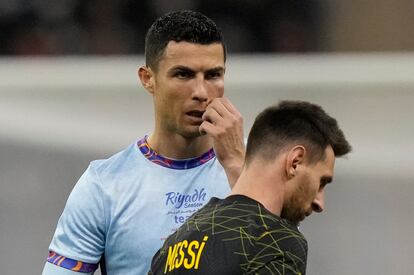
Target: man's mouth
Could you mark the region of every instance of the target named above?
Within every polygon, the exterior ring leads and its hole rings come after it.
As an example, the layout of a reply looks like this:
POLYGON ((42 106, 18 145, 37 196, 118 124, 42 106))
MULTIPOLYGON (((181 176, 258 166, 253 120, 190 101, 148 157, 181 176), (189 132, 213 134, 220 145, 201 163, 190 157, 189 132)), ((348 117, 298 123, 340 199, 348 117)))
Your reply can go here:
POLYGON ((204 111, 192 110, 194 111, 190 111, 186 113, 188 115, 193 117, 200 118, 203 116, 204 111))

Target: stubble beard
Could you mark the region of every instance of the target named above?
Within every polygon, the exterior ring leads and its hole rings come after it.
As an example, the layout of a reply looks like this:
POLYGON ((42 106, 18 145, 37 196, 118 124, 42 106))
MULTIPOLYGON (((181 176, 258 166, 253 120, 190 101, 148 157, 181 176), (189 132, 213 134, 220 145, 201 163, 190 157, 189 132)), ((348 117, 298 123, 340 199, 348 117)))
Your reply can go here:
POLYGON ((301 185, 296 188, 291 197, 284 205, 281 212, 281 218, 286 219, 293 223, 297 225, 306 217, 306 210, 304 207, 305 203, 304 200, 306 197, 307 191, 308 191, 306 187, 307 183, 302 183, 301 185))
POLYGON ((187 139, 194 139, 200 137, 204 134, 199 131, 199 126, 192 126, 187 128, 178 126, 176 129, 176 132, 183 137, 187 139), (192 129, 189 129, 190 128, 192 129))
POLYGON ((303 220, 303 212, 296 206, 292 203, 287 203, 283 208, 281 214, 281 218, 285 219, 297 225, 303 220))

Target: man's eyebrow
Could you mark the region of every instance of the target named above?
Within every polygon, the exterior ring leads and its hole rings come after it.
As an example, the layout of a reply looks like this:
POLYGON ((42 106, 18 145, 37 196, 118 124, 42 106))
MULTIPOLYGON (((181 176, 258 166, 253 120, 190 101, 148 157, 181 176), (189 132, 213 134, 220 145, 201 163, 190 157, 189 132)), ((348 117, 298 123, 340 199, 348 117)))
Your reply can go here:
POLYGON ((209 73, 223 72, 225 69, 225 68, 221 66, 218 66, 207 70, 206 72, 209 73))
POLYGON ((177 65, 173 67, 168 70, 168 71, 172 72, 177 71, 186 71, 193 72, 193 69, 190 68, 182 65, 177 65))
MULTIPOLYGON (((192 68, 182 65, 177 65, 173 67, 171 67, 168 71, 168 73, 173 73, 182 71, 186 72, 190 72, 194 73, 195 72, 192 68)), ((208 74, 217 73, 223 73, 225 70, 225 68, 221 66, 217 66, 209 69, 204 72, 208 74)))

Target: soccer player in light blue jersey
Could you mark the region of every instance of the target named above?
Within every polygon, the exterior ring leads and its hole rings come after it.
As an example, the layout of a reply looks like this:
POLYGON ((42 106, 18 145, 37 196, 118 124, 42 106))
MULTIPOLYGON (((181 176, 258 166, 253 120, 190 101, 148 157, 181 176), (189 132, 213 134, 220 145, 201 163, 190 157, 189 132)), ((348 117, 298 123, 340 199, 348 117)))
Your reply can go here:
POLYGON ((240 113, 224 95, 224 80, 226 51, 221 32, 217 28, 214 22, 200 13, 189 11, 179 11, 167 14, 156 20, 147 33, 145 53, 146 65, 139 68, 138 75, 144 88, 153 96, 155 115, 155 125, 153 133, 142 138, 124 150, 105 160, 93 161, 79 180, 69 197, 59 221, 49 249, 49 255, 43 271, 43 275, 84 274, 93 274, 100 262, 103 274, 139 275, 148 272, 152 256, 161 246, 165 238, 173 232, 194 212, 208 202, 211 197, 225 197, 240 174, 244 160, 243 121, 240 113))

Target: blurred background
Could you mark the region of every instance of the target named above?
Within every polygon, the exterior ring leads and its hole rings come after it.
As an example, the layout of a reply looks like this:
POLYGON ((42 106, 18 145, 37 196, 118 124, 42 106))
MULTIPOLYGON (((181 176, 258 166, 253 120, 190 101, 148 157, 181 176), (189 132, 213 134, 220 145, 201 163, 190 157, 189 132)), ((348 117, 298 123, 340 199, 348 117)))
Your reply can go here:
POLYGON ((414 18, 413 14, 414 2, 409 0, 397 0, 393 1, 379 0, 352 1, 330 0, 295 1, 287 0, 212 0, 208 1, 194 0, 178 0, 172 1, 150 0, 92 0, 88 1, 74 0, 49 1, 37 0, 1 0, 0 5, 0 54, 5 55, 109 55, 142 54, 144 47, 144 35, 154 19, 169 11, 177 9, 191 9, 201 11, 216 21, 223 31, 230 53, 252 53, 293 52, 297 53, 348 51, 366 52, 371 51, 407 51, 414 49, 414 18))
POLYGON ((77 0, 46 1, 30 0, 1 0, 0 5, 0 274, 40 274, 47 255, 48 246, 70 191, 91 160, 109 157, 152 131, 153 120, 152 99, 138 83, 135 70, 142 64, 145 32, 155 18, 170 10, 189 9, 201 11, 216 21, 223 31, 229 52, 226 75, 226 94, 244 115, 246 135, 258 111, 282 99, 301 99, 318 103, 337 119, 354 148, 353 153, 337 162, 334 183, 327 188, 326 211, 305 221, 301 228, 309 242, 308 275, 389 274, 412 274, 414 263, 411 249, 414 245, 413 231, 414 159, 414 15, 414 2, 406 0, 348 1, 333 0, 329 1, 211 0, 142 1, 120 0, 83 1, 77 0))

